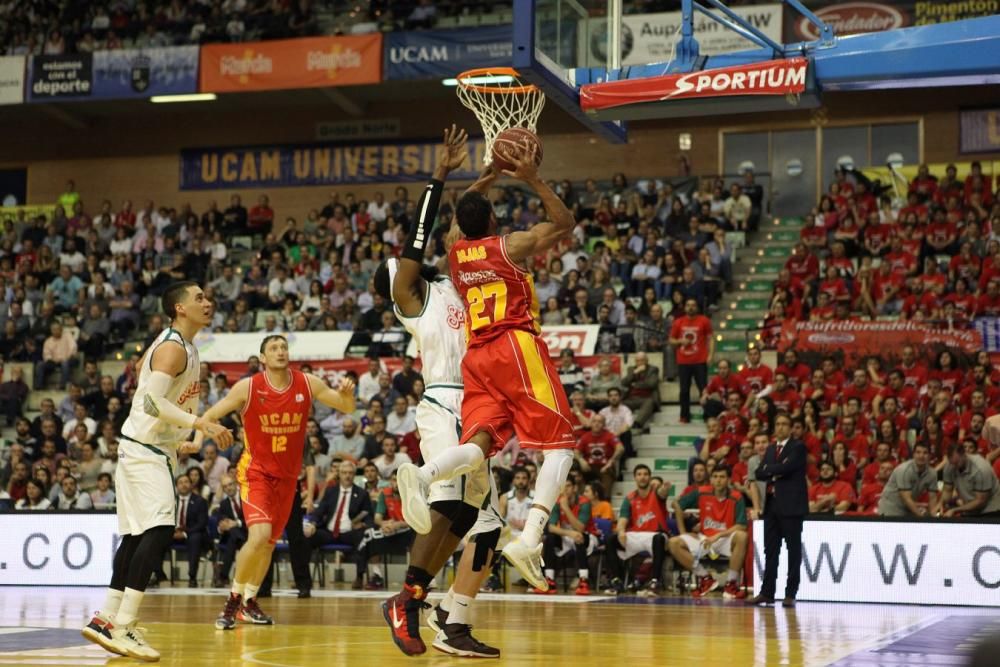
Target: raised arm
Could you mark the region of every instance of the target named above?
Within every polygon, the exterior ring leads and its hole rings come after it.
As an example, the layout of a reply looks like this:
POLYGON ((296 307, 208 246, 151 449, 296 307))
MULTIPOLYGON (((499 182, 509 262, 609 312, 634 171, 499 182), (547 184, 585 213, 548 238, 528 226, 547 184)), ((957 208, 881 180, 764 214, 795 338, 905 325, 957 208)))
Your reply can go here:
POLYGON ((518 157, 510 159, 516 168, 512 171, 503 171, 504 174, 522 181, 534 190, 541 200, 550 221, 536 224, 529 230, 521 232, 513 232, 505 237, 506 251, 511 260, 518 262, 545 252, 571 233, 575 223, 573 215, 552 189, 538 176, 535 158, 537 147, 533 144, 518 157))
POLYGON ((213 420, 187 413, 165 396, 174 378, 185 370, 187 362, 186 350, 180 344, 172 341, 166 341, 158 346, 151 354, 151 374, 148 380, 149 392, 144 396, 143 409, 146 414, 175 426, 200 431, 217 442, 222 446, 227 447, 232 444, 233 437, 230 431, 213 420))
POLYGON ((340 381, 336 389, 332 388, 317 376, 306 374, 314 398, 329 407, 346 414, 354 412, 356 405, 354 394, 355 388, 354 382, 345 376, 340 381))
POLYGON ((437 165, 432 179, 426 186, 417 206, 418 215, 410 230, 402 250, 396 275, 392 285, 392 299, 396 306, 405 316, 414 317, 423 309, 424 283, 420 273, 427 242, 431 239, 431 231, 436 218, 446 178, 451 171, 460 167, 467 157, 466 145, 467 133, 454 125, 444 131, 444 144, 439 151, 437 165))

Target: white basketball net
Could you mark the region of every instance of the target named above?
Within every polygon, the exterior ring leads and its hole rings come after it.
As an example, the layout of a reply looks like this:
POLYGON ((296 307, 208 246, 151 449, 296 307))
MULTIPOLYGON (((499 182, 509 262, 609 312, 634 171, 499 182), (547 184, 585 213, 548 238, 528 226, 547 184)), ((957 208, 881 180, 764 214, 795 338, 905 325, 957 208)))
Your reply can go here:
POLYGON ((482 127, 485 138, 484 165, 492 162, 492 147, 496 138, 502 131, 514 127, 523 127, 535 133, 537 122, 545 102, 545 94, 535 86, 522 82, 512 70, 493 72, 479 70, 472 76, 460 75, 458 79, 457 94, 462 104, 474 112, 482 127))

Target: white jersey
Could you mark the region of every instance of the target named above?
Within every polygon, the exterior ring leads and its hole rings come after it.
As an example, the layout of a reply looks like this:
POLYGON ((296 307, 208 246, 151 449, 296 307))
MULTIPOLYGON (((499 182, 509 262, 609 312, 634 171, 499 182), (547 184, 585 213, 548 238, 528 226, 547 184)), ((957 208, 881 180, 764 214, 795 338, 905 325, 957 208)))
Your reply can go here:
MULTIPOLYGON (((415 317, 406 317, 395 307, 395 314, 408 332, 413 336, 420 354, 422 364, 421 371, 427 390, 436 385, 462 386, 461 363, 466 351, 465 322, 465 311, 462 299, 449 278, 440 276, 432 281, 425 281, 426 287, 423 310, 415 317)), ((390 281, 394 281, 398 264, 390 260, 390 281)))
MULTIPOLYGON (((504 518, 509 525, 513 520, 526 521, 534 499, 530 489, 523 500, 517 498, 516 489, 511 489, 507 494, 507 514, 504 518)), ((518 535, 521 531, 511 526, 512 535, 518 535)))
POLYGON ((184 347, 187 357, 187 364, 183 372, 172 380, 169 388, 164 397, 186 412, 196 414, 198 406, 200 361, 197 350, 193 343, 186 341, 175 329, 167 328, 157 336, 144 360, 129 414, 121 429, 122 435, 126 438, 138 443, 158 447, 173 456, 175 447, 187 438, 191 430, 169 424, 156 417, 148 415, 144 409, 144 399, 148 391, 149 378, 152 372, 151 365, 153 351, 161 344, 170 341, 178 343, 184 347))

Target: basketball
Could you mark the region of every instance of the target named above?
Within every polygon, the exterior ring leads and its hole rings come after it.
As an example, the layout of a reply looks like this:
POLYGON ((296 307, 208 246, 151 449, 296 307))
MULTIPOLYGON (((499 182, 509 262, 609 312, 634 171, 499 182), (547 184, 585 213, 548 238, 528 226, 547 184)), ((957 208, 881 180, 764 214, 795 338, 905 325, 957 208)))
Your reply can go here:
POLYGON ((512 171, 516 168, 510 160, 519 156, 523 153, 527 145, 534 144, 536 148, 535 157, 536 166, 540 165, 542 160, 542 148, 541 141, 535 133, 525 128, 519 127, 513 127, 505 130, 499 134, 493 144, 492 150, 493 166, 500 171, 512 171))

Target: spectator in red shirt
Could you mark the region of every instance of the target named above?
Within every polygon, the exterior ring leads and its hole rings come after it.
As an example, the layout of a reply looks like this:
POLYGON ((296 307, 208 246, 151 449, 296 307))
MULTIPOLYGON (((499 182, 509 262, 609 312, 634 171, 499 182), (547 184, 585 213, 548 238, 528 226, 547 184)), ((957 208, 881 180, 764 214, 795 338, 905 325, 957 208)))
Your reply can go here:
POLYGON ((871 384, 868 373, 863 369, 854 369, 852 376, 852 384, 843 390, 841 396, 844 403, 851 398, 857 398, 860 402, 862 411, 867 414, 871 414, 873 401, 880 391, 871 384))
POLYGON ((731 468, 738 461, 739 453, 738 449, 741 439, 730 433, 722 431, 719 421, 714 418, 709 418, 706 423, 707 433, 699 453, 701 460, 706 462, 710 459, 714 459, 716 463, 723 463, 731 468))
POLYGON ((805 444, 807 451, 807 460, 809 464, 813 466, 826 457, 825 444, 808 426, 805 416, 792 419, 791 435, 795 439, 800 440, 805 444))
POLYGON ((694 381, 701 393, 707 385, 707 367, 714 354, 714 340, 711 322, 708 318, 700 314, 697 300, 689 298, 685 300, 684 315, 675 319, 671 329, 669 343, 675 347, 680 387, 681 423, 689 423, 691 418, 690 401, 691 382, 694 381))
POLYGON ((731 475, 733 485, 747 496, 748 501, 750 497, 750 491, 746 488, 745 483, 748 472, 748 462, 754 453, 754 445, 751 441, 747 440, 740 443, 738 453, 739 457, 737 463, 732 466, 731 475))
POLYGON ((932 467, 939 468, 944 466, 948 449, 954 442, 945 435, 940 419, 932 414, 928 414, 923 420, 923 428, 918 437, 918 442, 925 444, 928 448, 930 453, 930 463, 932 467))
POLYGON ((872 279, 871 295, 874 302, 875 310, 877 315, 891 315, 898 314, 902 305, 901 293, 904 287, 904 279, 902 274, 893 272, 892 267, 888 261, 882 261, 872 279))
POLYGON ((606 429, 604 418, 598 414, 592 417, 590 421, 590 429, 580 435, 577 448, 575 454, 581 470, 588 480, 599 479, 604 488, 611 489, 618 474, 618 463, 623 456, 625 451, 624 447, 615 435, 606 429))
POLYGON ((853 487, 857 480, 857 472, 858 468, 856 462, 851 458, 846 444, 842 441, 835 441, 831 448, 830 458, 827 460, 834 466, 835 474, 839 480, 849 484, 853 487))
POLYGON ((855 500, 855 494, 852 485, 837 479, 835 468, 831 462, 822 462, 819 467, 819 482, 811 486, 809 490, 809 507, 810 513, 842 513, 848 510, 855 500))
POLYGON ((967 281, 959 277, 955 282, 954 291, 945 297, 945 304, 952 304, 957 315, 967 322, 976 316, 978 303, 976 296, 968 291, 967 281))
POLYGON ((813 281, 819 274, 819 261, 816 257, 805 244, 800 242, 793 249, 791 256, 786 260, 785 267, 789 272, 792 278, 799 281, 804 284, 813 281))
POLYGON ((868 214, 868 223, 864 229, 864 248, 868 255, 874 257, 880 257, 888 253, 890 249, 890 243, 893 233, 893 228, 891 224, 882 223, 878 211, 873 211, 868 214))
POLYGON ((847 255, 844 243, 840 242, 834 242, 831 246, 831 254, 826 261, 826 266, 836 268, 840 276, 846 279, 853 277, 856 269, 854 261, 847 255))
POLYGON ((827 293, 833 302, 850 301, 850 294, 846 282, 842 277, 836 266, 828 264, 825 273, 825 279, 819 283, 818 291, 827 293))
MULTIPOLYGON (((984 412, 989 411, 989 417, 996 412, 987 405, 997 405, 999 390, 988 384, 976 382, 965 386, 956 398, 956 402, 965 413, 972 412, 984 412)), ((978 365, 979 370, 974 372, 985 375, 985 369, 978 365)))
POLYGON ((972 244, 968 242, 964 242, 960 245, 958 254, 951 258, 949 265, 949 279, 954 282, 960 279, 974 281, 978 280, 978 277, 981 270, 981 259, 972 252, 972 244))
POLYGON ((711 378, 701 395, 699 401, 703 408, 703 412, 706 417, 718 416, 725 408, 728 395, 732 392, 742 393, 743 383, 740 377, 732 372, 730 362, 725 359, 720 359, 717 365, 717 374, 711 378))
POLYGON ((850 458, 860 466, 864 466, 870 457, 871 440, 866 433, 860 432, 856 429, 856 421, 853 416, 845 415, 840 419, 840 430, 835 434, 833 439, 834 447, 839 443, 844 444, 850 458))
POLYGON ((570 404, 572 416, 570 418, 573 425, 574 433, 578 440, 583 433, 590 429, 592 418, 597 414, 592 410, 588 409, 585 404, 586 402, 583 392, 579 391, 574 391, 570 396, 570 404))
POLYGON ((689 483, 680 494, 682 496, 695 489, 708 483, 709 476, 708 469, 705 462, 699 459, 691 462, 688 473, 689 483))
POLYGON ((783 363, 776 367, 775 372, 782 372, 786 375, 789 385, 793 387, 796 391, 800 391, 809 383, 811 372, 810 367, 799 361, 796 351, 790 348, 783 354, 783 363))
MULTIPOLYGON (((881 403, 882 412, 880 416, 880 423, 886 420, 891 421, 896 428, 897 432, 901 434, 905 433, 910 427, 911 423, 917 421, 916 417, 909 419, 899 411, 896 399, 892 397, 888 397, 881 403)), ((905 455, 900 458, 907 458, 905 455)), ((905 442, 905 438, 901 441, 905 442)))
POLYGON ((800 232, 800 242, 813 252, 825 252, 828 243, 827 230, 822 224, 817 224, 817 218, 810 214, 805 217, 805 223, 800 232))
MULTIPOLYGON (((889 448, 891 456, 898 460, 906 460, 909 456, 909 447, 905 435, 908 429, 906 420, 897 414, 894 418, 886 414, 879 420, 875 436, 875 448, 882 444, 886 444, 889 448)), ((889 398, 886 403, 894 406, 896 399, 889 398)))
POLYGON ((957 392, 963 380, 963 374, 957 366, 954 355, 949 350, 944 350, 938 354, 935 366, 935 369, 931 371, 930 378, 935 378, 941 381, 941 388, 953 395, 957 392))
POLYGON ((898 368, 903 372, 906 385, 919 391, 927 383, 929 375, 926 366, 918 361, 914 348, 910 345, 905 345, 901 352, 901 359, 898 368))
POLYGON ((776 371, 774 375, 774 382, 770 392, 763 392, 760 397, 763 398, 766 394, 771 400, 778 412, 785 412, 794 417, 800 412, 800 398, 798 393, 794 388, 789 385, 787 376, 784 372, 776 371))
POLYGON ((866 484, 875 481, 881 465, 888 461, 894 468, 897 462, 893 457, 893 448, 888 441, 879 441, 875 447, 875 454, 873 460, 867 464, 862 469, 862 484, 866 484))
POLYGON ((831 321, 834 317, 834 299, 828 291, 820 291, 817 296, 817 304, 810 311, 810 321, 831 321))
POLYGON ((858 513, 865 515, 877 515, 878 504, 883 490, 895 467, 894 461, 889 460, 879 464, 878 471, 873 481, 863 484, 861 488, 861 492, 858 499, 858 513))
POLYGON ((961 441, 971 441, 975 444, 978 454, 987 457, 991 448, 990 442, 986 439, 984 430, 987 417, 983 412, 977 412, 973 413, 969 413, 969 427, 959 432, 961 441))
POLYGON ((740 413, 743 406, 743 397, 741 393, 737 391, 731 391, 728 395, 726 401, 726 410, 717 416, 722 431, 726 433, 730 433, 739 438, 745 438, 748 432, 748 424, 747 419, 740 413))
POLYGON ((755 346, 749 348, 747 354, 747 362, 740 372, 740 376, 743 381, 744 387, 749 395, 754 395, 759 393, 772 383, 773 379, 773 370, 761 361, 762 356, 760 349, 755 346))
POLYGON ((957 228, 955 222, 949 220, 945 210, 937 209, 934 214, 933 221, 926 227, 925 240, 930 254, 937 254, 954 255, 956 250, 957 228))
POLYGON ((918 268, 918 257, 904 248, 903 241, 900 237, 896 236, 891 242, 890 251, 884 256, 883 261, 888 263, 892 272, 906 277, 912 275, 918 268))
POLYGON ((838 397, 847 384, 847 379, 844 373, 839 369, 839 365, 836 359, 832 356, 827 356, 822 359, 821 366, 827 387, 837 393, 838 397))
POLYGON ((976 316, 981 317, 1000 317, 1000 277, 995 277, 988 282, 986 288, 986 293, 981 295, 978 300, 976 307, 976 316))
POLYGON ((248 215, 247 227, 250 234, 261 234, 265 235, 270 234, 274 219, 274 211, 269 205, 269 200, 267 195, 261 195, 258 199, 258 204, 251 208, 248 215))
POLYGON ((898 409, 908 418, 916 416, 919 397, 915 388, 905 385, 905 377, 902 371, 894 368, 888 375, 888 384, 880 390, 878 395, 873 402, 873 409, 875 414, 882 414, 882 405, 887 398, 894 397, 898 409))
POLYGON ((817 369, 811 372, 810 382, 802 389, 801 396, 803 404, 809 401, 815 401, 819 410, 819 416, 825 418, 836 417, 837 409, 838 392, 829 387, 826 383, 826 378, 821 369, 817 369))
POLYGON ((948 438, 953 441, 958 437, 960 422, 959 416, 953 407, 952 396, 948 391, 943 389, 936 393, 930 406, 930 410, 929 415, 935 416, 939 422, 943 433, 948 438))

